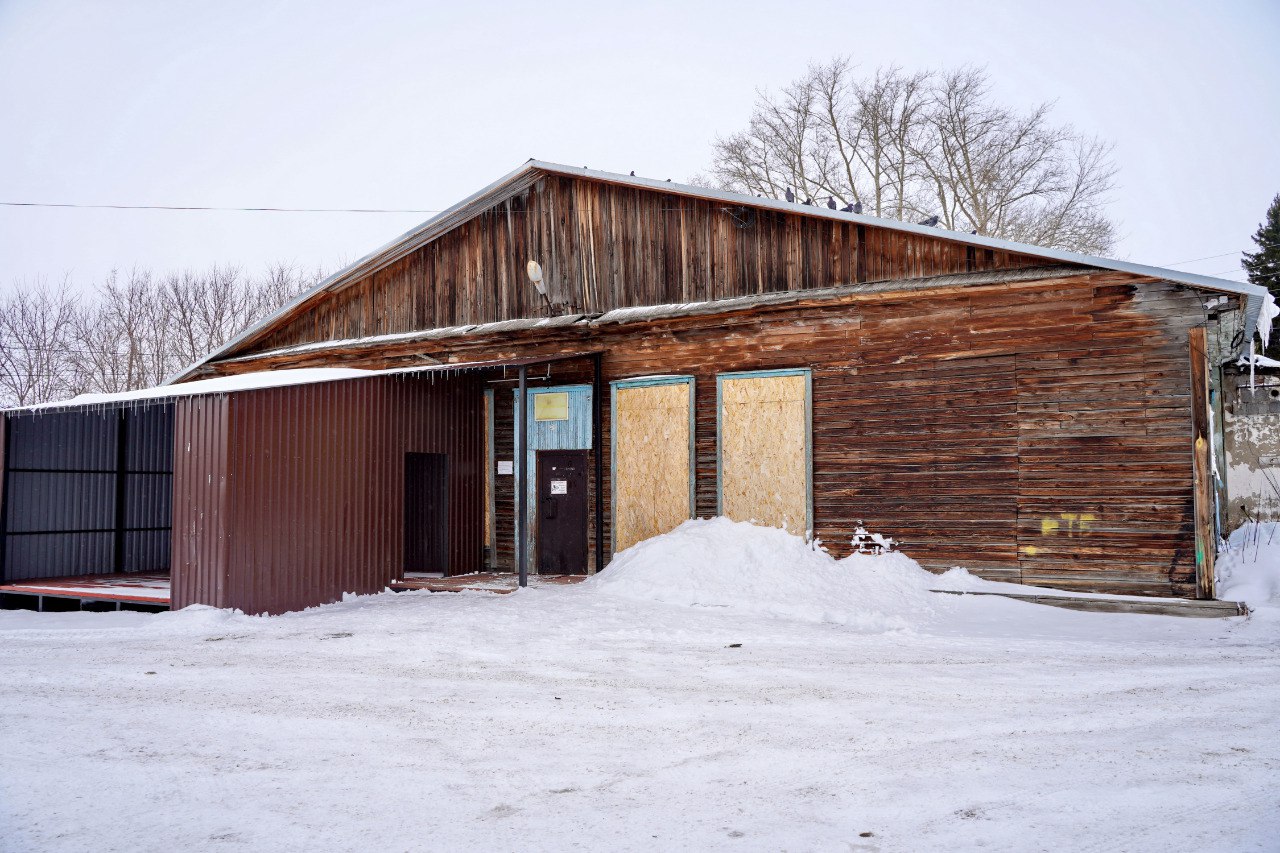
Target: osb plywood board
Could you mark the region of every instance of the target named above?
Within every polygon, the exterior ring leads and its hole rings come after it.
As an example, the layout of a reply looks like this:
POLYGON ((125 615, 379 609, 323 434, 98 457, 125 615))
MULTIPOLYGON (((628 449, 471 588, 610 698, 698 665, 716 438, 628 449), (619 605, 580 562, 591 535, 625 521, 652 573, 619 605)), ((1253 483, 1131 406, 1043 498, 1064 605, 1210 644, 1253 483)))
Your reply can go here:
POLYGON ((720 448, 721 480, 721 512, 729 518, 780 527, 802 535, 807 530, 808 472, 806 445, 806 377, 801 375, 730 378, 721 379, 720 448))
POLYGON ((615 400, 615 500, 614 509, 615 551, 626 548, 640 541, 671 530, 690 517, 690 386, 686 383, 617 388, 615 400))

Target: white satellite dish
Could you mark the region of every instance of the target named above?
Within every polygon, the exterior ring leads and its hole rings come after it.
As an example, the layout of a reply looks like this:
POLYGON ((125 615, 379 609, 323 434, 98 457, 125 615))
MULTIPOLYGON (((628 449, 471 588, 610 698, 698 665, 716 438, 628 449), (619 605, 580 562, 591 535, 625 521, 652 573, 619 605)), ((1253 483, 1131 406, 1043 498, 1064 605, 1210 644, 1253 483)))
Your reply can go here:
POLYGON ((530 260, 527 265, 527 273, 530 280, 535 286, 540 294, 545 295, 546 291, 543 282, 543 272, 540 264, 536 261, 530 260))

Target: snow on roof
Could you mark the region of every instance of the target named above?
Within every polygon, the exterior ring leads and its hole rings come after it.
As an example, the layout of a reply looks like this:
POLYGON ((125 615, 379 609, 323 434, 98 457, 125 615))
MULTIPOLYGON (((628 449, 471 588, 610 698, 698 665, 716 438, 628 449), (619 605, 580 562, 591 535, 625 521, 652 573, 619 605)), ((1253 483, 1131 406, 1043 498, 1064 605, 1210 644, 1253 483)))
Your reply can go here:
POLYGON ((193 381, 117 393, 85 394, 66 400, 5 409, 4 412, 23 412, 99 406, 110 406, 204 395, 217 395, 271 388, 386 376, 427 373, 444 373, 534 364, 584 357, 590 353, 570 353, 555 356, 489 361, 444 363, 376 370, 349 368, 305 368, 270 370, 193 381))
POLYGON ((258 372, 200 380, 190 382, 115 393, 95 393, 79 395, 69 400, 57 401, 10 409, 5 411, 32 411, 87 406, 105 406, 211 394, 221 394, 258 389, 307 384, 373 376, 388 372, 349 368, 309 368, 258 372))

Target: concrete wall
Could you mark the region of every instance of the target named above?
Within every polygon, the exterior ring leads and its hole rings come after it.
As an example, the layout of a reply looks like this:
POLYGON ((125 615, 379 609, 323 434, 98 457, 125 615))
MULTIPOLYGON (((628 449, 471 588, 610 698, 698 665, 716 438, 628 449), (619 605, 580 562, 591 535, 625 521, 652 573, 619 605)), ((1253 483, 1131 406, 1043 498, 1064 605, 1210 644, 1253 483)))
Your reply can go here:
POLYGON ((1227 463, 1227 490, 1229 497, 1227 528, 1232 531, 1251 518, 1266 521, 1280 521, 1280 370, 1256 370, 1252 389, 1248 370, 1241 373, 1232 371, 1225 374, 1225 447, 1227 463))

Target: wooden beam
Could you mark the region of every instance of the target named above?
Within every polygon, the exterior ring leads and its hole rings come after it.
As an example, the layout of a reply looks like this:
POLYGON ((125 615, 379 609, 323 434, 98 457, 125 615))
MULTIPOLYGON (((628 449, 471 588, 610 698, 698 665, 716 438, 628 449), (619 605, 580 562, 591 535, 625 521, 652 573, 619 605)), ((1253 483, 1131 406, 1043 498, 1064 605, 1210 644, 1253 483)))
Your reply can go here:
POLYGON ((1193 435, 1194 515, 1196 571, 1196 596, 1200 599, 1214 599, 1216 595, 1214 576, 1215 539, 1213 513, 1213 490, 1211 458, 1213 444, 1209 413, 1209 393, 1206 330, 1202 327, 1189 329, 1190 345, 1190 364, 1193 435))
POLYGON ((1083 597, 976 591, 931 590, 936 593, 956 595, 993 596, 1080 611, 1209 618, 1224 618, 1248 615, 1250 611, 1246 603, 1229 601, 1199 601, 1180 599, 1163 599, 1143 600, 1083 597))

